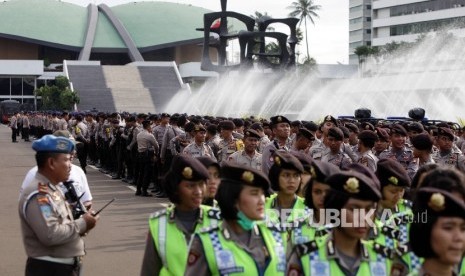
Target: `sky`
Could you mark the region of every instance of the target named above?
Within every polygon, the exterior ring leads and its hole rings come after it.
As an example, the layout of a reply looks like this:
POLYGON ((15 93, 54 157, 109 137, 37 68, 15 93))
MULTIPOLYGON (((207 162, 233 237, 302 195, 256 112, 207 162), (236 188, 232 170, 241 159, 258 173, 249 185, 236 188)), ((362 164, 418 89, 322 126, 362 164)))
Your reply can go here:
MULTIPOLYGON (((316 59, 317 63, 322 64, 338 64, 336 63, 348 64, 348 1, 342 0, 315 0, 315 4, 322 6, 319 12, 319 18, 316 18, 315 25, 308 24, 308 35, 310 56, 316 59)), ((229 0, 227 9, 233 11, 248 15, 252 15, 256 11, 270 15, 275 18, 280 18, 287 17, 291 10, 287 8, 294 0, 229 0)), ((220 0, 164 0, 164 2, 171 2, 187 4, 206 8, 215 11, 221 11, 220 0)), ((85 6, 90 3, 99 4, 103 3, 112 6, 135 1, 123 0, 63 0, 63 1, 85 6)), ((303 54, 306 54, 305 43, 304 41, 298 50, 303 54)))

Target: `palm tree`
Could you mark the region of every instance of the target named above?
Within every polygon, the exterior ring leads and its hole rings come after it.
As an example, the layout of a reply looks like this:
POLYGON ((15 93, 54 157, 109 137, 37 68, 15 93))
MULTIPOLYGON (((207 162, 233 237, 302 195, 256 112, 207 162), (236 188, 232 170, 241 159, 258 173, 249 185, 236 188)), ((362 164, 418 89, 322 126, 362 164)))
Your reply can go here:
POLYGON ((288 9, 292 9, 288 16, 296 17, 300 17, 299 27, 304 21, 305 29, 306 46, 307 54, 307 59, 310 57, 309 52, 308 42, 307 23, 307 18, 311 23, 315 24, 314 19, 320 17, 316 12, 322 7, 319 5, 315 5, 313 0, 297 0, 292 2, 288 9))

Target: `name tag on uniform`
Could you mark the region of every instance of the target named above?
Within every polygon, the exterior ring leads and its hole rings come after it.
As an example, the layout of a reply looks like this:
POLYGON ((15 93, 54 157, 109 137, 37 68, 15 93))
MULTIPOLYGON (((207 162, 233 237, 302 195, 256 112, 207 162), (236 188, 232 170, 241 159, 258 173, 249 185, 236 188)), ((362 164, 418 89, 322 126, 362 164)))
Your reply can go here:
POLYGON ((330 276, 330 269, 329 262, 325 261, 321 261, 319 260, 317 261, 311 261, 311 275, 326 276, 330 276))
POLYGON ((317 153, 313 155, 313 157, 314 159, 319 158, 323 157, 322 156, 322 154, 321 153, 317 153))
POLYGON ((227 250, 222 250, 215 252, 215 255, 217 263, 218 269, 221 275, 234 273, 243 272, 244 272, 244 268, 242 267, 237 267, 234 260, 234 257, 231 251, 227 250))
POLYGON ((371 275, 376 276, 383 276, 388 275, 386 271, 386 267, 385 262, 381 262, 377 261, 378 262, 370 262, 370 267, 371 275))

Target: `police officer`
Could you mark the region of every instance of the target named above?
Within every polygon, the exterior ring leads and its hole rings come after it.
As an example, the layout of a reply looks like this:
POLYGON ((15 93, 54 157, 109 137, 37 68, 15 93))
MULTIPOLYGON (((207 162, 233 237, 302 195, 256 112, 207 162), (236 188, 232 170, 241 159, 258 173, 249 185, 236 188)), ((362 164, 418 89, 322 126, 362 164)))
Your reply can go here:
POLYGON ((279 115, 270 118, 271 123, 271 127, 274 136, 274 140, 270 143, 263 149, 262 158, 262 171, 267 175, 274 161, 273 156, 274 151, 284 151, 288 152, 292 146, 292 140, 290 137, 290 121, 284 116, 279 115))
POLYGON ((353 162, 347 154, 343 152, 341 146, 343 142, 343 134, 341 130, 337 127, 333 127, 327 130, 327 134, 325 140, 328 146, 329 152, 322 156, 321 161, 331 163, 335 165, 340 168, 342 168, 353 162))
POLYGON ((360 173, 353 171, 346 171, 334 174, 325 181, 332 187, 325 199, 324 208, 338 210, 350 210, 340 217, 343 222, 335 227, 330 234, 325 237, 294 246, 288 262, 288 275, 389 275, 391 267, 390 254, 383 246, 373 242, 363 240, 368 234, 370 224, 367 217, 361 215, 358 220, 356 213, 363 209, 368 213, 376 208, 376 204, 381 195, 378 187, 374 183, 372 179, 360 173))
POLYGON ((233 130, 236 128, 233 122, 229 120, 226 120, 219 123, 221 141, 219 142, 218 161, 221 164, 227 161, 230 155, 237 151, 242 150, 244 146, 242 140, 233 137, 233 130))
POLYGON ((430 135, 428 133, 424 132, 416 135, 409 139, 412 145, 414 157, 419 159, 418 163, 420 168, 425 165, 435 163, 433 159, 432 158, 431 154, 434 142, 430 135))
POLYGON ((380 154, 379 159, 390 158, 395 160, 401 164, 407 172, 411 180, 415 174, 418 169, 418 159, 414 158, 412 150, 406 146, 406 142, 407 132, 403 126, 397 123, 396 123, 391 126, 390 138, 391 142, 391 148, 386 150, 380 154))
POLYGON ((222 169, 222 181, 218 189, 217 197, 223 220, 219 226, 204 229, 195 235, 190 250, 187 264, 186 275, 231 275, 237 273, 244 275, 284 275, 286 264, 286 241, 281 238, 279 232, 268 229, 262 221, 265 216, 265 194, 269 187, 269 182, 265 175, 259 171, 234 164, 226 164, 222 169))
POLYGON ((308 130, 304 128, 301 128, 297 130, 293 144, 290 150, 292 152, 301 152, 308 153, 308 151, 310 147, 315 139, 314 135, 308 130))
POLYGON ((211 148, 205 143, 206 135, 206 130, 204 126, 202 125, 195 125, 193 130, 194 136, 194 140, 189 145, 184 148, 183 153, 184 154, 189 155, 195 158, 197 157, 201 157, 206 156, 211 158, 215 160, 216 162, 216 158, 211 148))
POLYGON ((372 149, 375 143, 378 138, 374 132, 370 130, 365 130, 360 132, 358 136, 358 151, 360 152, 360 156, 357 162, 358 163, 369 168, 374 172, 376 171, 378 159, 372 152, 372 149))
POLYGON ((260 136, 254 129, 249 129, 244 132, 244 149, 235 152, 228 157, 228 162, 233 163, 252 168, 259 170, 261 170, 262 164, 262 155, 257 151, 258 147, 258 143, 260 136))
POLYGON ((380 154, 389 148, 390 142, 390 140, 388 132, 387 133, 386 129, 379 127, 377 127, 374 132, 377 134, 378 138, 373 148, 373 152, 375 156, 379 158, 380 154))
POLYGON ((442 127, 438 128, 438 135, 436 140, 437 144, 438 150, 432 157, 435 162, 440 165, 444 165, 452 167, 455 167, 465 173, 465 156, 461 152, 455 151, 452 149, 455 136, 453 132, 450 128, 442 127))
POLYGON ((57 186, 61 182, 66 181, 69 177, 71 165, 70 153, 74 150, 74 143, 66 138, 47 135, 33 143, 32 147, 36 152, 36 159, 38 171, 33 179, 27 183, 21 193, 19 203, 19 214, 24 245, 28 256, 26 267, 26 275, 78 275, 81 267, 81 259, 85 254, 84 243, 82 236, 89 232, 95 225, 98 218, 88 212, 78 219, 74 220, 72 213, 61 191, 57 186))
POLYGON ((156 157, 159 150, 158 144, 151 130, 151 122, 147 120, 142 122, 143 130, 137 134, 138 158, 138 163, 140 167, 140 171, 137 177, 137 189, 135 195, 140 196, 148 197, 152 196, 147 190, 150 182, 150 178, 152 174, 153 163, 156 157))
POLYGON ((149 232, 147 238, 144 257, 142 265, 141 275, 184 275, 186 264, 188 260, 188 246, 194 232, 198 231, 204 227, 217 224, 219 217, 219 212, 201 204, 205 194, 205 182, 208 178, 208 171, 196 158, 181 154, 174 157, 170 171, 165 175, 165 190, 170 200, 174 205, 152 214, 149 220, 149 232))

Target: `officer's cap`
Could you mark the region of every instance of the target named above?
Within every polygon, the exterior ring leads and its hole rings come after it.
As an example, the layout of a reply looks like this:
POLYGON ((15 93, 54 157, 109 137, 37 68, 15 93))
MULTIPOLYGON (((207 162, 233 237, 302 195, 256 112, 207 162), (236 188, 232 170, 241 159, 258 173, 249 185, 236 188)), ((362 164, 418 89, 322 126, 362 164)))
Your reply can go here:
POLYGON ((75 146, 73 141, 67 138, 63 137, 57 137, 53 135, 45 135, 40 139, 33 142, 32 147, 36 152, 40 152, 63 153, 70 153, 74 150, 75 146))
POLYGON ((380 182, 382 187, 384 187, 391 184, 391 185, 399 187, 410 187, 410 179, 406 171, 401 164, 394 160, 386 158, 387 159, 382 159, 378 161, 376 174, 380 182))
POLYGON ((417 122, 413 122, 408 125, 408 130, 411 132, 422 133, 424 130, 424 128, 422 124, 417 122))
POLYGON ((407 136, 407 132, 405 128, 401 125, 397 123, 391 126, 391 135, 398 134, 402 136, 407 136))
POLYGON ((270 118, 270 123, 272 127, 280 123, 286 123, 290 125, 290 121, 285 117, 280 115, 276 116, 270 118))
POLYGON ((248 130, 244 131, 244 138, 248 138, 249 137, 259 139, 261 138, 257 131, 256 131, 252 129, 246 129, 248 130))
POLYGON ((311 141, 314 141, 315 139, 314 135, 308 130, 304 128, 300 128, 298 131, 298 135, 300 135, 311 141))
POLYGON ((369 130, 374 131, 375 129, 375 127, 373 126, 374 125, 368 122, 364 122, 362 123, 361 124, 361 129, 364 130, 369 130))
POLYGON ((229 120, 225 120, 221 122, 220 121, 219 126, 220 128, 226 130, 234 130, 235 128, 235 126, 233 122, 229 120))
POLYGON ((344 135, 341 129, 337 127, 331 127, 328 131, 328 136, 333 138, 339 141, 342 141, 344 137, 344 135))
POLYGON ((363 165, 359 163, 351 163, 342 168, 344 169, 342 170, 346 170, 350 171, 351 170, 362 174, 368 177, 372 180, 374 185, 377 188, 375 189, 381 190, 381 185, 379 180, 375 173, 376 172, 374 172, 366 166, 363 165))
POLYGON ((282 169, 289 169, 296 170, 302 173, 304 170, 303 166, 297 158, 291 154, 287 152, 281 151, 275 151, 273 155, 273 159, 274 163, 273 166, 276 166, 282 169))
POLYGON ((346 123, 345 126, 351 131, 355 133, 359 133, 359 129, 358 126, 352 123, 346 123))
POLYGON ((411 143, 412 143, 413 147, 419 150, 424 150, 431 151, 433 146, 433 141, 430 135, 426 133, 421 133, 417 135, 416 135, 410 139, 411 143))
POLYGON ((260 171, 252 168, 236 164, 225 162, 221 169, 221 176, 222 180, 221 185, 225 185, 236 184, 252 186, 257 187, 261 187, 266 192, 268 192, 270 185, 268 178, 260 171))
POLYGON ((195 125, 193 131, 198 132, 202 131, 206 132, 206 128, 202 125, 198 124, 199 125, 195 125))
POLYGON ((337 126, 338 125, 337 120, 336 118, 331 115, 327 115, 324 119, 324 122, 331 122, 335 125, 333 126, 337 126))
POLYGON ((438 136, 445 136, 451 139, 452 140, 454 140, 454 135, 453 131, 449 128, 443 127, 439 127, 438 132, 438 136))
POLYGON ((376 186, 372 179, 358 172, 354 171, 341 171, 328 177, 325 181, 332 189, 340 193, 346 194, 347 196, 362 200, 380 201, 381 197, 381 194, 379 190, 376 186))
POLYGON ((387 142, 388 140, 389 142, 389 135, 387 131, 383 128, 377 127, 375 130, 375 134, 377 135, 379 140, 382 140, 387 142))
POLYGON ((325 180, 330 176, 339 172, 341 172, 339 168, 333 164, 328 162, 324 162, 317 160, 313 160, 311 165, 311 169, 310 169, 312 179, 313 179, 321 183, 325 183, 325 180))
POLYGON ((374 141, 378 140, 378 137, 374 131, 368 130, 362 130, 358 135, 358 139, 362 140, 363 141, 374 141))
POLYGON ((456 217, 465 218, 465 205, 462 200, 458 200, 455 196, 448 192, 441 189, 429 187, 425 187, 419 189, 416 193, 413 208, 418 211, 427 211, 428 216, 451 217, 456 217))
POLYGON ((182 177, 180 180, 190 181, 194 181, 206 180, 209 176, 208 171, 205 167, 200 161, 193 157, 184 154, 180 154, 175 156, 172 163, 170 171, 174 175, 182 177))
POLYGON ((309 155, 299 151, 294 151, 290 153, 297 158, 302 165, 304 169, 304 172, 311 174, 311 169, 312 159, 309 155))

